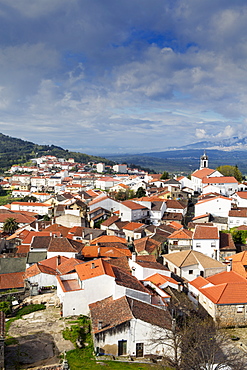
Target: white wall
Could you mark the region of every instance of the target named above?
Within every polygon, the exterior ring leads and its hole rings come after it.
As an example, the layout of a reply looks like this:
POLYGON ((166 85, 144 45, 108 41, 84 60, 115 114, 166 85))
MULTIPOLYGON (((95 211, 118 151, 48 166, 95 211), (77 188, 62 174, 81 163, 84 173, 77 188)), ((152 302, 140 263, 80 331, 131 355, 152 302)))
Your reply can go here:
MULTIPOLYGON (((95 347, 105 348, 104 347, 107 343, 107 347, 117 351, 118 341, 127 340, 127 355, 132 356, 136 356, 136 343, 143 343, 144 347, 144 355, 154 354, 159 355, 163 355, 172 356, 171 350, 169 346, 169 341, 168 340, 162 343, 163 344, 158 344, 158 338, 163 337, 168 333, 168 329, 163 329, 140 320, 136 319, 132 319, 130 322, 130 328, 126 325, 124 330, 118 331, 105 331, 103 335, 98 335, 99 341, 95 341, 95 347)), ((119 354, 115 352, 107 352, 105 353, 117 355, 119 354)))

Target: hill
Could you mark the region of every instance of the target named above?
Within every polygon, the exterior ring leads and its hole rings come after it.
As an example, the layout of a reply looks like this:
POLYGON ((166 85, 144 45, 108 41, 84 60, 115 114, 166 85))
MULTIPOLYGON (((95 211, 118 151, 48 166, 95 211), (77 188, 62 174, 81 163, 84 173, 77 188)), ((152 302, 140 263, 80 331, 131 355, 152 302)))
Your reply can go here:
POLYGON ((64 159, 74 158, 76 162, 86 163, 91 162, 102 162, 106 164, 112 165, 115 163, 112 160, 100 157, 94 156, 89 155, 77 152, 71 152, 60 147, 52 145, 41 145, 35 144, 31 142, 16 138, 11 137, 0 133, 0 168, 2 172, 8 169, 15 164, 23 164, 27 162, 32 158, 39 156, 46 155, 51 155, 55 156, 59 158, 66 158, 64 159))
MULTIPOLYGON (((176 173, 181 172, 188 174, 199 168, 199 163, 200 157, 203 153, 204 149, 202 146, 202 149, 172 150, 160 152, 155 152, 132 155, 120 155, 108 156, 106 157, 119 163, 124 162, 130 164, 132 163, 144 167, 151 168, 157 172, 167 171, 171 173, 176 173)), ((247 174, 247 151, 235 151, 209 150, 206 151, 209 158, 209 168, 215 168, 221 165, 237 165, 243 174, 247 174)))

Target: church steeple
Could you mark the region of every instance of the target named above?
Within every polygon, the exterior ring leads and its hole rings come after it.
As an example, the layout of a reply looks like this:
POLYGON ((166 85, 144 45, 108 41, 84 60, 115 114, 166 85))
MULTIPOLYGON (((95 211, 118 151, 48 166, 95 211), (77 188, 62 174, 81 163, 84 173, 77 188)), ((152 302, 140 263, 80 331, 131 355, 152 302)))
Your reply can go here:
POLYGON ((204 149, 204 153, 200 158, 200 170, 204 168, 208 168, 208 155, 207 157, 206 152, 204 149))

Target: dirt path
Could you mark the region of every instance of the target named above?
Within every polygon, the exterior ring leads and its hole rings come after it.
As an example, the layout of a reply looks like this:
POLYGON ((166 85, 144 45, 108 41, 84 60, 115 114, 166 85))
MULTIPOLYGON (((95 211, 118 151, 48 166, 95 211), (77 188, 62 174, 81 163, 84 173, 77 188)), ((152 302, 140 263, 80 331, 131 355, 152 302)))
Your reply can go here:
POLYGON ((69 324, 68 319, 62 318, 60 316, 60 309, 53 306, 48 306, 45 310, 36 312, 26 315, 21 319, 13 322, 7 334, 18 341, 18 344, 14 344, 6 346, 6 369, 17 369, 22 368, 26 369, 32 367, 43 365, 51 365, 59 363, 59 355, 65 351, 75 349, 72 343, 63 339, 62 332, 69 324))

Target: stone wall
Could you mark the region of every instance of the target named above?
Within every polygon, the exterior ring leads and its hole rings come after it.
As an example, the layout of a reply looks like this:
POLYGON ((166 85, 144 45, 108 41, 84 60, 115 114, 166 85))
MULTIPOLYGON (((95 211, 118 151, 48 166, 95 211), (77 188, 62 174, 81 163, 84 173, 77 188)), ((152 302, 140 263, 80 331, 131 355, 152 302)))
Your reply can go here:
POLYGON ((242 304, 234 305, 236 304, 229 305, 231 304, 227 305, 217 305, 216 312, 216 318, 220 320, 220 324, 225 327, 230 326, 246 326, 247 324, 247 304, 242 304))

